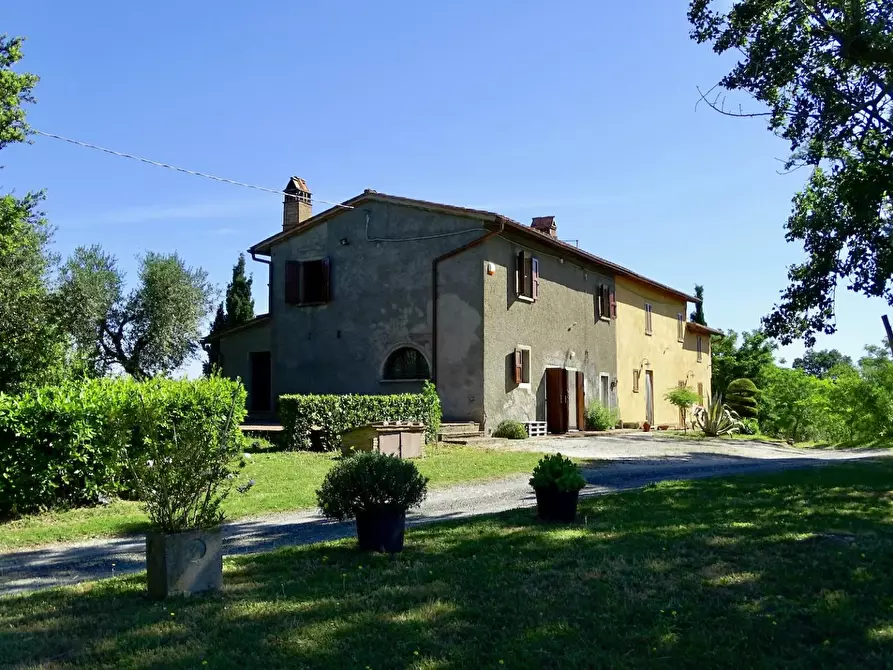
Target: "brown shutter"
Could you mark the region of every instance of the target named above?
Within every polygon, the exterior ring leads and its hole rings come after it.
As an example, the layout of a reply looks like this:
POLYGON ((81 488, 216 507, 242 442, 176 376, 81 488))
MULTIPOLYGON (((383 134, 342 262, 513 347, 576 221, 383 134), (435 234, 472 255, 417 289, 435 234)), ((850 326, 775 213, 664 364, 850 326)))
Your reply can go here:
POLYGON ((532 296, 533 300, 537 300, 538 296, 539 284, 539 263, 537 258, 531 258, 532 278, 532 296))
POLYGON ((699 405, 703 405, 704 398, 703 391, 703 383, 699 382, 698 385, 698 390, 697 390, 699 398, 699 405))
POLYGON ((609 293, 609 301, 610 315, 611 319, 617 319, 616 300, 615 292, 611 290, 609 293))
POLYGON ((285 264, 285 302, 288 304, 299 304, 299 277, 300 263, 296 261, 287 261, 285 264))
POLYGON ((320 292, 321 300, 327 303, 330 299, 330 258, 324 258, 321 262, 321 275, 320 279, 321 283, 320 292))
POLYGON ((514 353, 514 380, 515 384, 521 384, 523 377, 523 354, 520 349, 516 349, 514 353))

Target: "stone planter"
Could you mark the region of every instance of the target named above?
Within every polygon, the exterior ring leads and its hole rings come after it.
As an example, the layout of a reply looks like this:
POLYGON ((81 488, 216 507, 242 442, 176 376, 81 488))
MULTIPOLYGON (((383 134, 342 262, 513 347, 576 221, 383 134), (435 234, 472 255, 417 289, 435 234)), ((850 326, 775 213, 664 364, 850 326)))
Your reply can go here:
POLYGON ((561 491, 553 487, 535 489, 538 515, 541 520, 555 522, 570 523, 576 520, 577 507, 579 491, 561 491))
POLYGON ((397 553, 402 551, 404 546, 405 520, 406 510, 381 509, 359 513, 356 517, 357 536, 360 550, 391 553, 397 553))
POLYGON ((150 597, 154 599, 163 599, 169 596, 186 595, 211 590, 219 590, 222 585, 222 532, 220 528, 206 530, 201 529, 169 534, 153 531, 147 532, 146 543, 147 583, 150 597))

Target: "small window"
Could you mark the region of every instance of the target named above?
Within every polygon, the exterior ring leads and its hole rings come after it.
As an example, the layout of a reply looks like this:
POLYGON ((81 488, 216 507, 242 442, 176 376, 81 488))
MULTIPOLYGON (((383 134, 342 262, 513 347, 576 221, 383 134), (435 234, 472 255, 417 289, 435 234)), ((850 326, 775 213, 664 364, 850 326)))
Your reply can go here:
POLYGON ((639 393, 639 389, 640 377, 641 370, 637 369, 633 369, 633 393, 639 393))
POLYGON ((537 258, 533 257, 528 252, 520 251, 516 258, 516 293, 518 297, 531 301, 535 301, 538 299, 539 285, 539 262, 537 258))
POLYGON ((421 380, 430 378, 429 366, 423 354, 415 348, 409 347, 401 347, 390 354, 385 362, 383 378, 387 380, 421 380))
POLYGON ((600 376, 600 402, 606 407, 610 407, 612 406, 610 390, 610 375, 603 373, 600 376))
POLYGON ((698 402, 699 405, 703 406, 704 402, 704 398, 703 383, 699 382, 697 386, 697 391, 699 399, 698 402))
POLYGON ((703 340, 702 336, 697 336, 697 362, 702 362, 703 356, 703 340))
POLYGON ((683 313, 677 313, 677 338, 679 342, 684 342, 684 338, 685 318, 683 313))
POLYGON ((287 304, 298 305, 315 305, 328 303, 330 299, 330 263, 328 258, 309 261, 287 261, 285 265, 285 299, 287 304))
POLYGON ((602 319, 608 319, 610 316, 610 294, 609 287, 605 285, 599 285, 597 288, 596 300, 597 298, 597 318, 602 319))
POLYGON ((514 353, 514 382, 518 385, 529 385, 531 380, 530 347, 523 347, 519 346, 514 353))
POLYGON ((645 303, 645 332, 647 335, 651 335, 653 331, 652 328, 652 305, 649 303, 645 303))

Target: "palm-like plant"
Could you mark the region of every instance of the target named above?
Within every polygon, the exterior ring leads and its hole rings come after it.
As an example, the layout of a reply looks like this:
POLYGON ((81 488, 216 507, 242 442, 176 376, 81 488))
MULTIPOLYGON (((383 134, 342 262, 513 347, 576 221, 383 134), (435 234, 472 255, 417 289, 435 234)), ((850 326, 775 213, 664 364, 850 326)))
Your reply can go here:
POLYGON ((723 404, 721 395, 716 395, 711 399, 706 408, 702 407, 695 408, 694 415, 696 423, 706 436, 715 437, 734 433, 742 427, 740 416, 723 404))

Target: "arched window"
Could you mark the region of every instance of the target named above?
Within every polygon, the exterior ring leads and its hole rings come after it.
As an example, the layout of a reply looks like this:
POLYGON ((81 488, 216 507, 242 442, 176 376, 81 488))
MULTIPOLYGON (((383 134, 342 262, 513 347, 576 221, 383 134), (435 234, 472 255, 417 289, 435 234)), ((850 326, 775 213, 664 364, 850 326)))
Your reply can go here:
POLYGON ((392 352, 387 359, 384 366, 383 377, 387 380, 409 380, 430 379, 430 373, 428 364, 422 353, 413 347, 401 347, 392 352))

